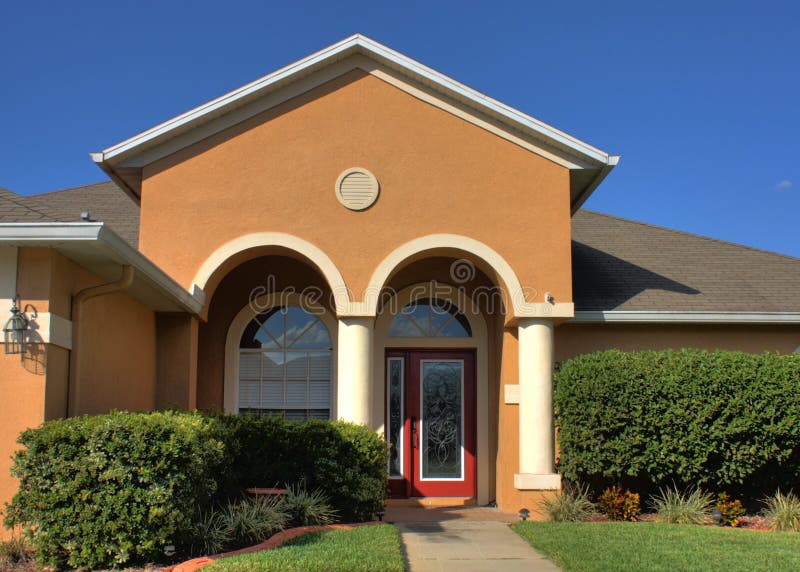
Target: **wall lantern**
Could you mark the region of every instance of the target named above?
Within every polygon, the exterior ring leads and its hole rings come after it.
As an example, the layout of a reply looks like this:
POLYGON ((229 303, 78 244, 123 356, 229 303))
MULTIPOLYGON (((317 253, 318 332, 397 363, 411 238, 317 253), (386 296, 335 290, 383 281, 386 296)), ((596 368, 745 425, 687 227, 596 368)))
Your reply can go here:
POLYGON ((23 354, 25 351, 25 343, 29 322, 22 311, 19 310, 20 303, 18 295, 11 310, 11 316, 8 320, 3 330, 5 351, 6 354, 23 354))

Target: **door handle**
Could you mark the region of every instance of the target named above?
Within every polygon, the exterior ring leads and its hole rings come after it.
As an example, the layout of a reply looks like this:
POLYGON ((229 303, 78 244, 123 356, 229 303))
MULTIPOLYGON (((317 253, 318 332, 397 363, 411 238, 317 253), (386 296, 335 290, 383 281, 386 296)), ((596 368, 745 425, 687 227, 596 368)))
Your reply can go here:
POLYGON ((411 444, 412 448, 417 448, 418 444, 417 437, 417 419, 414 415, 411 418, 411 444))

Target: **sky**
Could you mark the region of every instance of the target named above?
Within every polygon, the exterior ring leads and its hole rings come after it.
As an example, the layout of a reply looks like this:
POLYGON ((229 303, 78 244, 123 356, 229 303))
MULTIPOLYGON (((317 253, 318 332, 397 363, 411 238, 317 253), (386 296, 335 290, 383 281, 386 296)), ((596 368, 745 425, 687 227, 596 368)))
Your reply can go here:
POLYGON ((793 1, 545 2, 328 1, 316 2, 93 1, 53 2, 1 0, 0 7, 0 186, 21 194, 40 193, 106 179, 87 156, 357 32, 362 33, 484 93, 623 159, 586 204, 586 208, 800 257, 800 2, 793 1))

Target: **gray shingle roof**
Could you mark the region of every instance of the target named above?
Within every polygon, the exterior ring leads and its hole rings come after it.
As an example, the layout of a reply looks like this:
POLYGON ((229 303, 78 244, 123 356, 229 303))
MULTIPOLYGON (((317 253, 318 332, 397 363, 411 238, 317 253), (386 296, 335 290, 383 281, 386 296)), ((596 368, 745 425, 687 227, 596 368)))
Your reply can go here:
POLYGON ((25 198, 5 189, 0 186, 0 222, 32 222, 53 221, 47 215, 28 206, 21 200, 25 198))
POLYGON ((81 212, 89 212, 91 220, 102 221, 133 246, 138 247, 139 217, 139 206, 111 181, 97 183, 51 192, 27 196, 19 195, 6 191, 9 203, 18 205, 19 210, 15 212, 10 206, 4 209, 4 203, 0 200, 0 222, 31 222, 48 220, 62 222, 81 221, 81 212), (33 213, 37 213, 43 218, 35 219, 33 213))
POLYGON ((589 211, 581 210, 573 218, 573 296, 577 310, 706 311, 800 311, 800 259, 709 238, 589 211))

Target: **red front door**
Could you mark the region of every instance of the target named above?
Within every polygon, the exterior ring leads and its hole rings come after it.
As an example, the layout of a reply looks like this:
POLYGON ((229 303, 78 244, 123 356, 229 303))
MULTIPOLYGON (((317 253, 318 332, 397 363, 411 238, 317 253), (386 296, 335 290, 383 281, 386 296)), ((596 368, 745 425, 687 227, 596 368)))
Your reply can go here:
POLYGON ((390 495, 394 497, 422 497, 429 496, 476 497, 476 484, 475 355, 473 350, 386 350, 386 437, 391 445, 389 468, 390 495))

